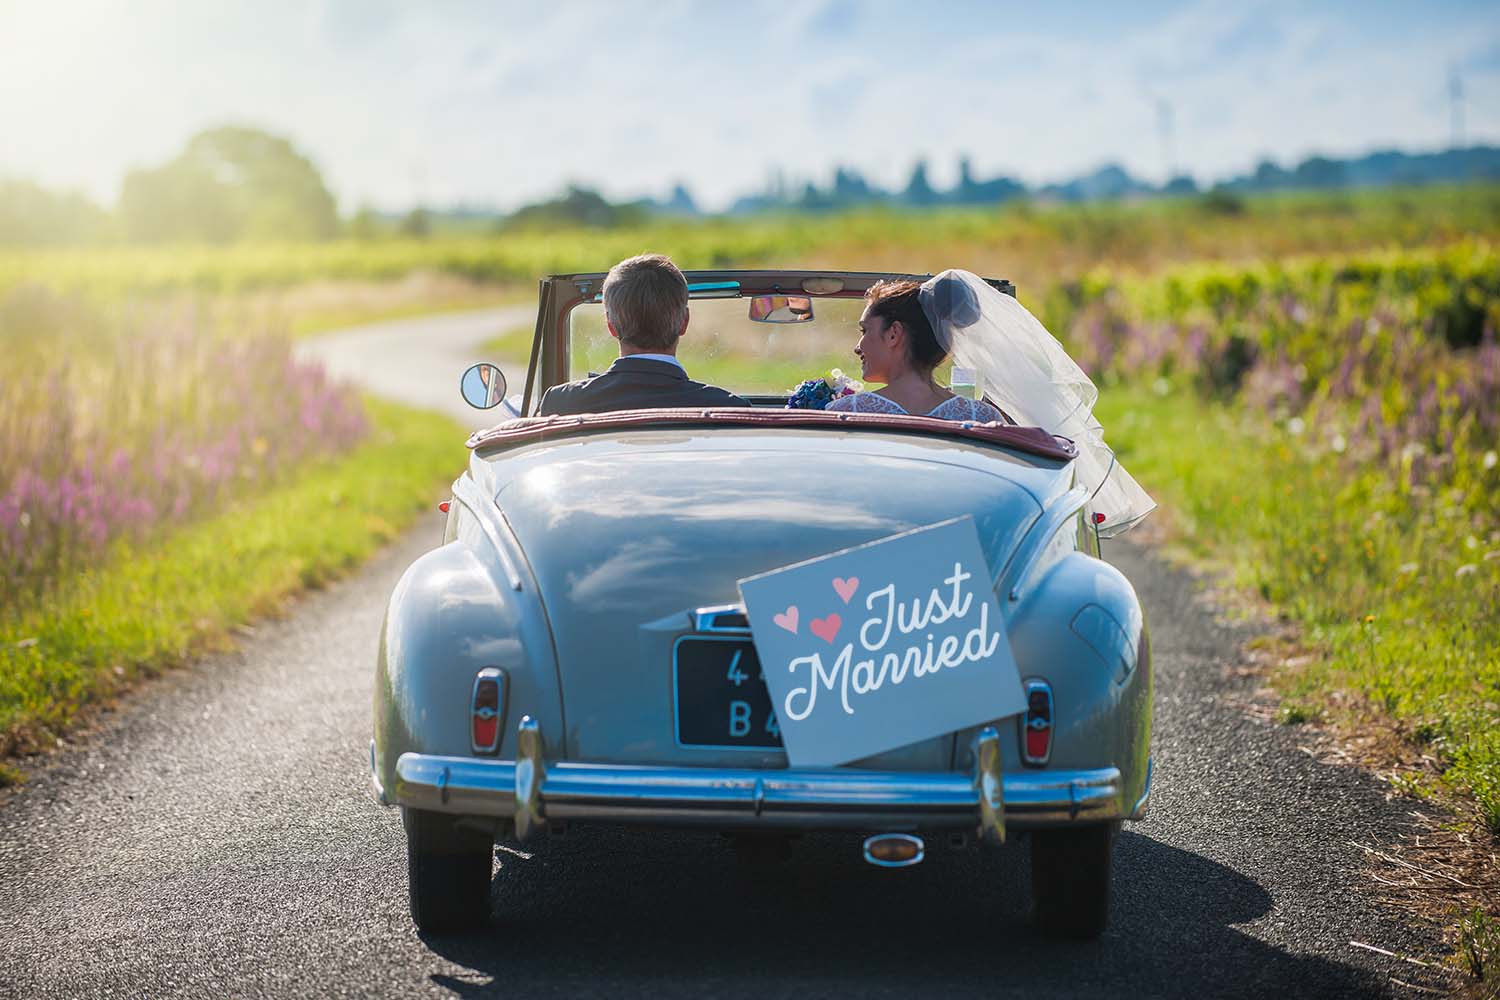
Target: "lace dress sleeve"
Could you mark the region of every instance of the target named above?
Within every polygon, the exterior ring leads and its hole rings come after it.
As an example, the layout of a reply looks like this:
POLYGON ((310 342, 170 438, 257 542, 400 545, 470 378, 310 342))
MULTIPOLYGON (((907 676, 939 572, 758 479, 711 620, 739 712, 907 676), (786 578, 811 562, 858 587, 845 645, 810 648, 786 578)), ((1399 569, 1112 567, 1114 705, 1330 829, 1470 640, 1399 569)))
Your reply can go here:
POLYGON ((903 414, 907 412, 897 404, 878 393, 867 391, 838 398, 830 402, 825 409, 846 412, 878 414, 903 414))
POLYGON ((1007 420, 998 408, 983 400, 973 402, 973 415, 971 419, 984 422, 996 422, 1008 425, 1012 421, 1007 420))
POLYGON ((998 409, 988 402, 971 400, 963 397, 954 396, 945 401, 927 415, 957 421, 990 422, 1010 423, 998 409))
POLYGON ((857 394, 832 399, 824 408, 826 411, 849 412, 856 412, 854 401, 857 397, 857 394))

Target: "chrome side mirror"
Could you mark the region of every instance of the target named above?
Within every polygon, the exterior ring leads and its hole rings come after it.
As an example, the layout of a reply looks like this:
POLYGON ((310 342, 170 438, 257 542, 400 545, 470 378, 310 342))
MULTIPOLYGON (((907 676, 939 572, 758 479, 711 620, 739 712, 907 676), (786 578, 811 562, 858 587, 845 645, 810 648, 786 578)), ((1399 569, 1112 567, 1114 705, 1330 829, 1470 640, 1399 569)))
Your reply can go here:
POLYGON ((749 307, 749 319, 754 322, 782 324, 811 322, 814 318, 812 298, 805 296, 767 295, 751 297, 749 307))
POLYGON ((479 363, 468 368, 461 378, 461 394, 466 403, 472 407, 483 410, 492 408, 500 404, 505 398, 506 380, 502 372, 497 366, 487 363, 479 363))

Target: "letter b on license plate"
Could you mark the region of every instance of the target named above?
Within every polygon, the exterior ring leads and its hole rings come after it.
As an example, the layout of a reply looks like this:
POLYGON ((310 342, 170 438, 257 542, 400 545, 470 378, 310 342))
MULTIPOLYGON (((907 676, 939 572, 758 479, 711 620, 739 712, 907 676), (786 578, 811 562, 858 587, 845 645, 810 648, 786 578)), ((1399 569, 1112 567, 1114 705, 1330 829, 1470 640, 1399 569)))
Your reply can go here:
POLYGON ((781 747, 780 732, 761 673, 761 667, 752 642, 745 638, 682 638, 674 649, 677 742, 684 746, 723 747, 781 747))

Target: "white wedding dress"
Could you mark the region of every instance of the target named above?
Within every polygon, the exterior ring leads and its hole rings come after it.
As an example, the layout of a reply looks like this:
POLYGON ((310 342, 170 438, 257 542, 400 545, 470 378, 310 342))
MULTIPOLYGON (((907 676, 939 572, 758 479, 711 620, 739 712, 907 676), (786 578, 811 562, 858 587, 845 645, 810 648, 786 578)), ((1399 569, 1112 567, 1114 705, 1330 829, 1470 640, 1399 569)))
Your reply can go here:
MULTIPOLYGON (((983 422, 1006 422, 1002 414, 992 404, 955 396, 946 400, 924 415, 945 420, 983 422)), ((875 391, 857 393, 832 400, 825 409, 829 411, 881 414, 909 415, 908 411, 895 402, 875 391)))

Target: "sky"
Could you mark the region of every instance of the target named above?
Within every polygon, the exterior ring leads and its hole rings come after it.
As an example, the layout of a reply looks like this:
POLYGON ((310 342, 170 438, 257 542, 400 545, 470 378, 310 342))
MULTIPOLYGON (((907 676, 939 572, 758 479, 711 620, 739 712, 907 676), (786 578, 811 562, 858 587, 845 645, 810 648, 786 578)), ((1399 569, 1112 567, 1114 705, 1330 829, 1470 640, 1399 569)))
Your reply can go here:
POLYGON ((826 185, 838 163, 886 186, 902 186, 920 158, 937 186, 950 185, 965 154, 979 178, 1005 174, 1034 184, 1066 179, 1111 162, 1158 183, 1176 170, 1205 183, 1250 170, 1263 157, 1288 165, 1312 154, 1351 155, 1382 148, 1438 150, 1454 139, 1450 79, 1461 81, 1464 142, 1500 144, 1500 2, 1199 2, 1067 3, 697 0, 532 3, 371 0, 208 0, 0 0, 0 177, 23 177, 112 204, 127 170, 165 163, 199 130, 223 124, 251 125, 285 136, 318 166, 344 211, 472 204, 508 210, 555 194, 573 182, 617 198, 664 195, 679 181, 709 210, 764 187, 772 171, 826 185))

